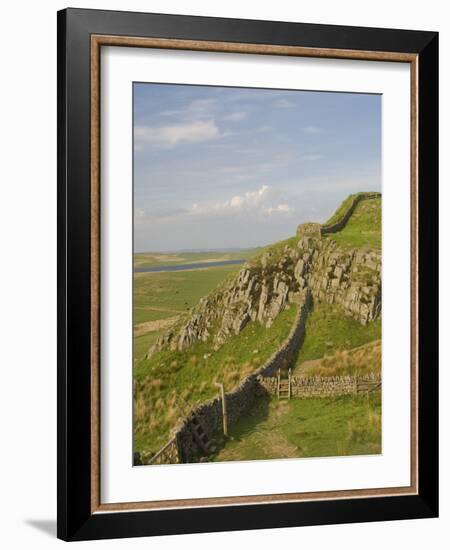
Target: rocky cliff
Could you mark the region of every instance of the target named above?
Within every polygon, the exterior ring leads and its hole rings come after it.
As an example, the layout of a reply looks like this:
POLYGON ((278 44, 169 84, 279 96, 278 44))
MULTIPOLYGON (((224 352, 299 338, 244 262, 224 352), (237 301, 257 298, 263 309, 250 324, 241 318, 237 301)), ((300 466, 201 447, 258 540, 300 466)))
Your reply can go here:
MULTIPOLYGON (((162 336, 149 351, 148 357, 163 349, 184 350, 198 340, 205 341, 211 338, 216 350, 232 335, 238 334, 249 322, 259 322, 269 327, 280 312, 290 303, 301 303, 306 292, 310 291, 313 301, 341 305, 347 313, 363 324, 377 319, 381 314, 381 252, 376 250, 341 247, 332 238, 324 236, 320 225, 308 223, 299 226, 296 237, 269 247, 259 256, 244 265, 235 278, 225 283, 201 300, 191 313, 188 319, 162 336)), ((342 228, 350 217, 347 212, 343 212, 346 220, 342 228)))

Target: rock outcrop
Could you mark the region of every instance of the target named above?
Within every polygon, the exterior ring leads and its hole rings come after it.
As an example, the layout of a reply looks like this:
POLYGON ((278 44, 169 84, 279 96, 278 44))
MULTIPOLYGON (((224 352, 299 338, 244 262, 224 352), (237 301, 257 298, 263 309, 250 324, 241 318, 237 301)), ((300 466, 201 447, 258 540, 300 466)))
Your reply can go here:
POLYGON ((259 261, 246 264, 239 272, 236 278, 201 300, 192 312, 189 318, 182 326, 169 331, 162 336, 150 350, 148 356, 163 349, 184 350, 198 340, 205 341, 212 337, 213 345, 216 349, 231 336, 240 333, 250 321, 258 321, 268 327, 289 302, 298 302, 300 295, 300 287, 292 273, 296 256, 291 257, 289 248, 275 264, 270 253, 264 254, 259 261))
POLYGON ((148 357, 163 349, 184 350, 197 341, 211 340, 213 348, 218 349, 228 338, 241 332, 249 322, 259 322, 269 328, 274 320, 289 303, 300 303, 306 291, 310 291, 314 301, 341 305, 345 312, 364 324, 377 319, 381 314, 381 252, 375 250, 349 249, 341 247, 331 238, 322 237, 319 224, 305 224, 297 229, 297 238, 289 240, 287 245, 279 244, 269 248, 263 254, 244 265, 235 278, 223 284, 199 302, 186 321, 165 333, 149 351, 148 357))
POLYGON ((304 251, 295 268, 295 276, 301 288, 310 287, 314 301, 341 305, 346 312, 363 324, 377 319, 381 314, 381 253, 377 251, 347 250, 340 248, 334 240, 316 240, 308 239, 307 243, 304 238, 299 243, 300 250, 304 251))

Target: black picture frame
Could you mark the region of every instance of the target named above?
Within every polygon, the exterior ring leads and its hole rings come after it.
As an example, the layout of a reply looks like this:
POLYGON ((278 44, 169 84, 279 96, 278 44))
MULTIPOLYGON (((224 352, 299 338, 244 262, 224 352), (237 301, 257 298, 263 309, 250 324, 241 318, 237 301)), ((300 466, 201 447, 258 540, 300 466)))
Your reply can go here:
POLYGON ((186 16, 77 9, 66 9, 58 13, 58 363, 58 537, 65 540, 80 540, 267 528, 436 517, 438 513, 438 33, 430 32, 186 16), (240 505, 92 513, 91 500, 91 351, 91 225, 90 72, 92 35, 126 36, 335 49, 351 51, 403 52, 418 55, 418 81, 418 289, 418 493, 413 495, 240 505))

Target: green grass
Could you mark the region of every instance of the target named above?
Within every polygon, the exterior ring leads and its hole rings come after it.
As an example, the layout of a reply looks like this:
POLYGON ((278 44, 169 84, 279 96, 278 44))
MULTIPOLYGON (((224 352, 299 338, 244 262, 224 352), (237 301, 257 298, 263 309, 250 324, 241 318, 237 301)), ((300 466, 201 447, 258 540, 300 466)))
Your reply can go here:
POLYGON ((356 207, 351 217, 346 225, 340 232, 327 235, 326 238, 335 240, 338 244, 345 248, 371 248, 381 250, 381 241, 382 237, 381 230, 381 198, 374 199, 362 200, 356 207))
POLYGON ((217 380, 224 383, 226 391, 230 391, 247 375, 260 367, 286 338, 291 329, 298 309, 292 306, 279 314, 269 330, 257 322, 249 323, 241 333, 231 338, 215 352, 209 342, 197 342, 184 351, 165 351, 155 354, 148 360, 137 361, 134 368, 135 391, 134 449, 138 451, 157 451, 168 438, 170 430, 182 415, 176 404, 185 403, 189 408, 207 400, 217 394, 217 389, 212 383, 217 380))
POLYGON ((198 303, 201 298, 207 294, 225 279, 239 270, 239 265, 212 267, 206 269, 178 272, 148 273, 134 273, 134 324, 165 318, 184 313, 198 303))
POLYGON ((241 259, 246 260, 258 253, 258 248, 254 249, 245 249, 237 251, 228 252, 222 251, 194 252, 166 253, 138 253, 134 254, 134 268, 156 267, 164 265, 181 265, 200 262, 230 260, 241 259))
POLYGON ((261 259, 264 254, 270 254, 270 263, 275 266, 278 260, 284 255, 285 251, 285 247, 292 249, 296 247, 299 241, 299 237, 294 236, 283 240, 267 246, 263 247, 259 249, 255 249, 257 253, 254 254, 250 260, 249 260, 251 264, 256 264, 260 263, 261 259))
POLYGON ((135 363, 143 359, 147 353, 149 349, 164 332, 164 330, 160 331, 154 331, 143 334, 139 336, 134 336, 134 361, 135 363))
POLYGON ((279 401, 275 398, 260 398, 250 414, 238 421, 229 431, 230 438, 211 460, 216 461, 251 460, 302 457, 318 457, 372 454, 379 454, 381 450, 381 396, 379 391, 368 395, 355 395, 324 398, 292 399, 288 401, 279 401))
POLYGON ((381 339, 349 350, 341 350, 316 360, 304 362, 294 370, 294 374, 298 376, 319 376, 323 377, 346 376, 362 376, 370 374, 376 374, 381 375, 381 339))
POLYGON ((185 312, 185 311, 174 309, 170 309, 168 306, 166 310, 162 308, 155 310, 151 309, 151 306, 134 306, 134 325, 149 321, 156 321, 162 319, 168 318, 185 312))
MULTIPOLYGON (((292 306, 280 314, 269 330, 258 323, 251 323, 238 335, 231 338, 217 351, 213 351, 211 342, 197 342, 182 352, 166 350, 144 359, 149 348, 164 331, 155 328, 134 338, 134 449, 146 453, 156 452, 168 439, 170 431, 188 410, 216 395, 217 391, 213 384, 215 380, 225 383, 225 391, 230 391, 247 375, 261 366, 287 336, 292 326, 297 308, 292 306)), ((274 415, 283 416, 283 432, 272 423, 272 448, 284 449, 288 456, 329 456, 335 454, 360 454, 379 447, 373 418, 377 419, 376 402, 364 407, 357 397, 319 400, 293 400, 284 406, 268 400, 264 411, 263 403, 239 424, 258 433, 274 415), (337 433, 335 438, 328 434, 327 422, 337 433), (358 422, 360 418, 372 427, 368 431, 358 422), (303 445, 297 437, 300 418, 303 445), (335 423, 334 414, 342 420, 340 427, 335 423), (296 408, 307 401, 300 411, 296 408)), ((135 273, 134 278, 134 324, 153 322, 179 316, 180 322, 202 298, 234 277, 243 266, 235 265, 189 271, 156 273, 135 273)), ((381 320, 364 326, 346 314, 342 307, 318 304, 308 317, 305 338, 296 365, 330 355, 335 357, 320 365, 330 372, 343 368, 343 359, 338 353, 381 339, 381 320)), ((298 244, 298 236, 262 248, 229 253, 220 252, 167 254, 135 254, 135 267, 150 267, 160 265, 177 265, 194 262, 242 258, 257 264, 265 252, 270 255, 269 263, 275 268, 286 247, 291 248, 298 244)), ((341 232, 325 237, 334 239, 343 247, 381 247, 381 199, 372 199, 360 202, 347 225, 341 232)), ((327 223, 332 223, 341 217, 354 196, 349 196, 327 223)), ((256 453, 252 458, 266 458, 262 444, 256 453)), ((351 357, 346 368, 354 370, 358 358, 351 357)), ((372 272, 361 271, 360 278, 371 278, 372 272)), ((231 440, 224 451, 234 446, 231 440)))
POLYGON ((333 214, 323 225, 327 226, 328 225, 332 225, 340 220, 346 212, 351 205, 354 199, 359 193, 350 194, 340 205, 333 214))
MULTIPOLYGON (((197 270, 178 272, 150 273, 134 273, 134 299, 133 322, 135 326, 144 322, 161 320, 173 317, 186 315, 193 306, 197 304, 200 299, 222 282, 237 272, 241 266, 224 266, 197 270)), ((155 330, 139 336, 134 336, 134 362, 141 360, 164 330, 155 330)))
POLYGON ((350 316, 346 315, 344 309, 340 306, 321 303, 316 305, 308 316, 303 344, 298 356, 296 364, 299 365, 305 361, 321 358, 327 354, 334 353, 339 350, 348 350, 381 338, 381 320, 374 321, 364 326, 350 316))

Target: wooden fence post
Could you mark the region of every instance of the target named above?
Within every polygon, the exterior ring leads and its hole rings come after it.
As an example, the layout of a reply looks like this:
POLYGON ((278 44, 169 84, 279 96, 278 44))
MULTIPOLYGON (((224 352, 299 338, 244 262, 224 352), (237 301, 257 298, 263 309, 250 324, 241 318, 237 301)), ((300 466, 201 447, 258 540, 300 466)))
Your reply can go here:
POLYGON ((221 383, 215 382, 215 385, 220 388, 222 405, 223 427, 224 436, 226 437, 228 436, 227 419, 227 414, 226 401, 224 389, 224 385, 221 383))
POLYGON ((289 368, 288 375, 288 398, 290 401, 291 397, 291 368, 289 368))
POLYGON ((280 369, 278 369, 277 374, 277 398, 280 399, 280 369))

